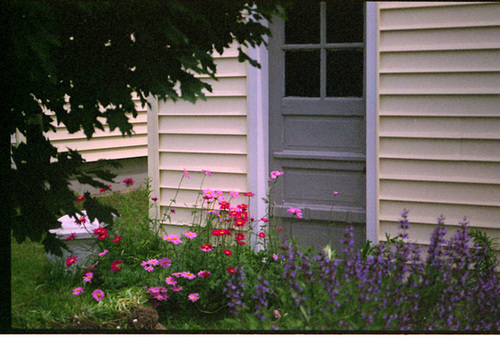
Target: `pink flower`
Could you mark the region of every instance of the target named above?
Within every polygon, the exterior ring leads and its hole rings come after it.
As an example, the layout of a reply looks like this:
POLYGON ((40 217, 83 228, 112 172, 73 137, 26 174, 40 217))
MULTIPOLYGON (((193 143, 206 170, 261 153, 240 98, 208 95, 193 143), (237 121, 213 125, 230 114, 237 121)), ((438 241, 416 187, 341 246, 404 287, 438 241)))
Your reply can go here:
POLYGON ((212 175, 210 171, 206 170, 201 169, 203 170, 200 171, 206 175, 211 176, 212 175))
POLYGON ((148 265, 152 265, 154 266, 159 265, 159 261, 155 258, 156 259, 149 259, 147 262, 148 265))
POLYGON ((76 198, 77 202, 81 202, 85 200, 85 196, 83 195, 76 198))
POLYGON ((260 220, 265 222, 269 222, 269 219, 265 218, 261 218, 260 220))
POLYGON ((147 265, 143 268, 148 272, 150 272, 154 271, 154 267, 149 265, 147 265))
POLYGON ((175 234, 173 234, 163 237, 163 240, 170 242, 171 242, 175 245, 176 245, 182 242, 179 237, 179 236, 175 234))
POLYGON ((88 272, 84 275, 83 280, 86 282, 91 282, 91 281, 93 277, 93 272, 88 272))
POLYGON ((278 255, 277 254, 273 254, 272 256, 274 260, 274 261, 278 261, 278 255))
POLYGON ((281 315, 278 310, 274 310, 275 318, 281 318, 281 315))
POLYGON ((199 271, 197 275, 199 276, 197 277, 208 277, 210 276, 210 272, 208 271, 202 270, 200 271, 199 271))
POLYGON ((286 211, 293 214, 297 216, 297 218, 301 219, 302 218, 302 214, 301 209, 297 208, 290 208, 286 211))
POLYGON ((73 295, 78 295, 82 293, 84 293, 84 289, 82 287, 78 287, 73 290, 73 295))
POLYGON ((333 194, 336 195, 339 193, 336 191, 334 191, 333 194))
POLYGON ((155 202, 156 202, 158 198, 156 197, 152 197, 151 200, 155 202))
POLYGON ((123 267, 123 261, 121 260, 116 260, 112 262, 111 266, 111 270, 116 272, 120 271, 123 267))
POLYGON ((227 255, 228 257, 232 255, 232 251, 228 250, 224 249, 226 250, 223 250, 223 254, 227 255))
POLYGON ((176 273, 172 273, 171 275, 177 277, 182 277, 183 275, 183 273, 181 272, 174 272, 176 273))
POLYGON ((106 255, 109 251, 107 250, 102 251, 104 252, 99 253, 99 257, 106 255))
POLYGON ((183 235, 188 238, 191 239, 195 238, 198 235, 195 233, 190 231, 183 234, 183 235))
POLYGON ((120 241, 122 238, 121 236, 118 236, 114 238, 113 241, 114 242, 116 243, 120 241))
POLYGON ((171 277, 167 277, 165 280, 165 282, 169 285, 176 285, 177 283, 178 282, 174 279, 176 278, 171 277))
POLYGON ((274 179, 278 177, 279 176, 283 175, 283 172, 277 171, 272 171, 271 174, 271 178, 274 179))
POLYGON ((193 294, 189 294, 188 299, 193 302, 197 301, 199 298, 199 294, 197 293, 191 293, 193 294))
POLYGON ((69 267, 70 267, 78 261, 78 256, 70 256, 70 257, 66 259, 66 266, 69 267))
POLYGON ((171 260, 168 258, 167 257, 159 259, 159 263, 163 268, 167 268, 167 267, 171 266, 171 260))
POLYGON ((267 235, 263 232, 259 232, 258 235, 260 238, 265 238, 266 236, 267 235))
POLYGON ((190 178, 189 172, 184 168, 184 175, 185 177, 190 178))
POLYGON ((182 290, 182 286, 178 285, 175 286, 171 288, 172 290, 173 291, 178 292, 182 290))
POLYGON ((201 246, 201 250, 207 252, 211 251, 213 247, 213 246, 209 244, 205 244, 201 246))
POLYGON ((239 197, 239 193, 234 191, 230 191, 229 193, 232 197, 236 199, 237 198, 239 197))
POLYGON ((189 272, 182 272, 182 277, 186 278, 190 280, 194 279, 197 276, 192 273, 188 271, 189 272))
POLYGON ((203 195, 203 199, 207 200, 211 200, 214 199, 215 195, 214 191, 209 189, 204 189, 203 191, 204 197, 203 195))
POLYGON ((124 183, 126 187, 130 187, 131 186, 134 184, 134 180, 131 178, 127 178, 123 180, 123 184, 124 183))
POLYGON ((223 200, 224 198, 223 192, 221 190, 217 190, 216 193, 216 198, 220 200, 223 200))
POLYGON ((97 289, 93 291, 92 296, 96 301, 100 302, 105 296, 105 295, 103 291, 99 289, 97 289))
POLYGON ((229 267, 225 269, 227 270, 225 271, 227 271, 231 274, 234 274, 235 273, 235 269, 233 267, 229 267))
POLYGON ((71 233, 71 235, 67 238, 65 239, 68 241, 72 240, 77 238, 76 233, 71 233))

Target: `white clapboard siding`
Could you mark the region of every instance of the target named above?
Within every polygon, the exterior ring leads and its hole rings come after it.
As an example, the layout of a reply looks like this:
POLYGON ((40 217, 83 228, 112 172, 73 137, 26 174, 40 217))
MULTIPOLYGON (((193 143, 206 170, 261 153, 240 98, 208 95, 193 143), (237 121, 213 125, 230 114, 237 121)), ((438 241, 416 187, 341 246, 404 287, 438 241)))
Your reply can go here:
POLYGON ((405 208, 410 210, 409 217, 412 227, 409 234, 421 243, 426 244, 439 216, 444 214, 447 225, 455 226, 466 217, 471 225, 497 238, 500 233, 500 2, 382 2, 378 4, 379 14, 379 113, 378 118, 379 176, 379 240, 384 240, 386 232, 396 236, 400 212, 405 208))
POLYGON ((133 135, 124 137, 118 127, 111 131, 103 118, 98 120, 104 125, 104 131, 97 129, 90 140, 88 140, 82 130, 75 133, 69 133, 63 124, 58 126, 54 116, 54 123, 52 124, 56 126, 56 132, 49 131, 46 135, 54 146, 60 151, 64 151, 68 149, 78 150, 79 152, 86 161, 95 161, 101 159, 111 159, 115 160, 147 156, 147 107, 142 107, 139 98, 134 96, 135 103, 138 114, 136 118, 129 114, 129 121, 133 126, 133 135))
MULTIPOLYGON (((244 192, 248 191, 248 145, 247 136, 248 132, 247 117, 248 106, 247 99, 247 64, 238 62, 237 46, 232 46, 221 55, 215 54, 214 56, 217 67, 217 81, 206 77, 200 77, 212 86, 212 92, 205 91, 206 100, 199 100, 194 104, 184 100, 172 101, 159 101, 150 113, 151 121, 149 128, 150 137, 149 152, 149 175, 153 180, 154 193, 158 198, 157 204, 163 213, 172 207, 176 211, 168 225, 167 231, 192 223, 191 207, 195 205, 201 189, 222 190, 229 201, 229 191, 244 192), (184 170, 188 171, 190 178, 184 178, 179 187, 184 170), (209 176, 203 175, 201 170, 208 170, 213 174, 209 176), (170 201, 175 197, 175 202, 170 201)), ((242 196, 231 203, 247 203, 248 199, 242 196)), ((156 211, 151 211, 152 216, 156 211)), ((198 200, 198 206, 202 202, 198 200)))

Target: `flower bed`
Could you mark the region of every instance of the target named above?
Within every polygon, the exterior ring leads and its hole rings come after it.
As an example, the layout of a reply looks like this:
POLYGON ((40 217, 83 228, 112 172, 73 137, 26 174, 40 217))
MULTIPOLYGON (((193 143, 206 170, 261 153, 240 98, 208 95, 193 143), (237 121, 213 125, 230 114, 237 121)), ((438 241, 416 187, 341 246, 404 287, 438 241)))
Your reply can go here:
MULTIPOLYGON (((167 234, 163 228, 171 210, 160 219, 151 220, 130 230, 96 227, 92 233, 97 252, 85 262, 70 257, 67 266, 82 274, 72 288, 74 296, 87 302, 92 301, 104 309, 125 289, 136 285, 139 304, 153 305, 164 324, 176 317, 199 318, 217 315, 229 329, 240 330, 416 331, 500 331, 500 282, 489 244, 469 235, 467 221, 462 222, 460 231, 446 241, 444 219, 440 218, 431 238, 431 245, 425 254, 420 246, 408 240, 408 210, 402 213, 399 235, 383 243, 358 249, 353 248, 352 228, 347 228, 343 240, 343 249, 339 254, 327 247, 321 252, 295 245, 294 239, 282 234, 272 213, 253 219, 248 215, 252 192, 223 192, 200 188, 201 206, 194 209, 193 222, 182 234, 167 234), (240 194, 248 198, 248 203, 234 205, 232 200, 240 194), (247 242, 253 234, 256 243, 247 242)), ((271 175, 269 197, 275 183, 283 173, 274 171, 271 175)), ((302 218, 300 209, 289 210, 291 218, 302 218)), ((157 198, 149 197, 150 207, 157 207, 157 198)), ((186 171, 180 180, 190 177, 186 171)), ((270 198, 268 212, 273 210, 270 198)))

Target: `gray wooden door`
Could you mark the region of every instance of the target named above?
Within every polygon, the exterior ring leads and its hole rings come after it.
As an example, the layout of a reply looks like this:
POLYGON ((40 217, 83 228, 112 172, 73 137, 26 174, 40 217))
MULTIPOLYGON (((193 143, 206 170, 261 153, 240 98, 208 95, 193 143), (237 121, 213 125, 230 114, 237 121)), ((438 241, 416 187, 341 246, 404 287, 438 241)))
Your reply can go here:
MULTIPOLYGON (((364 76, 365 54, 364 3, 356 1, 297 1, 287 12, 287 21, 275 20, 271 26, 273 34, 269 47, 269 138, 270 170, 284 171, 284 176, 279 178, 275 193, 277 204, 275 214, 284 217, 291 216, 286 209, 293 207, 302 209, 303 219, 293 223, 293 233, 301 244, 323 246, 329 243, 337 248, 346 225, 355 225, 355 237, 362 243, 365 238, 365 171, 365 103, 364 76)), ((285 220, 283 224, 287 235, 290 220, 285 220)))

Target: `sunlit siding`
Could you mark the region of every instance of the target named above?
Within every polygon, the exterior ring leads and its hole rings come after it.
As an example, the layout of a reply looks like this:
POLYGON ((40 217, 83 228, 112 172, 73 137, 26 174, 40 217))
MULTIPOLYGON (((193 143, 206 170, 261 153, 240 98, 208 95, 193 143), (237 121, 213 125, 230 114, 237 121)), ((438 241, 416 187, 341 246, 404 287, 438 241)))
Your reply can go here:
POLYGON ((399 214, 405 208, 410 209, 411 237, 422 243, 428 243, 430 233, 436 224, 436 218, 442 214, 446 217, 446 224, 453 226, 466 217, 472 226, 488 232, 492 237, 500 237, 500 3, 454 2, 382 2, 378 4, 379 10, 379 221, 379 238, 384 241, 386 232, 396 236, 399 214))
MULTIPOLYGON (((202 180, 204 189, 222 190, 228 200, 230 191, 244 192, 248 189, 247 174, 248 170, 247 157, 247 64, 237 62, 237 48, 233 47, 221 55, 215 55, 218 81, 204 79, 212 86, 213 92, 206 92, 207 101, 199 100, 194 104, 183 100, 158 102, 157 114, 151 114, 156 119, 157 139, 150 137, 149 154, 149 171, 162 213, 171 208, 175 209, 170 225, 170 230, 192 222, 191 207, 196 203, 202 180), (174 203, 170 203, 175 195, 185 168, 191 177, 183 180, 174 203), (202 170, 208 170, 213 174, 203 179, 202 170)), ((153 123, 148 130, 152 133, 153 123)))
POLYGON ((110 132, 105 120, 101 120, 105 128, 105 132, 97 129, 92 138, 87 140, 85 134, 81 131, 70 134, 63 125, 57 126, 56 132, 51 132, 47 133, 47 137, 51 140, 52 144, 58 148, 58 151, 64 151, 68 148, 78 150, 85 160, 90 161, 95 161, 99 159, 121 159, 143 157, 147 157, 147 107, 142 107, 139 99, 134 97, 138 114, 137 118, 133 118, 131 114, 129 115, 134 131, 132 135, 123 137, 118 128, 110 132))

